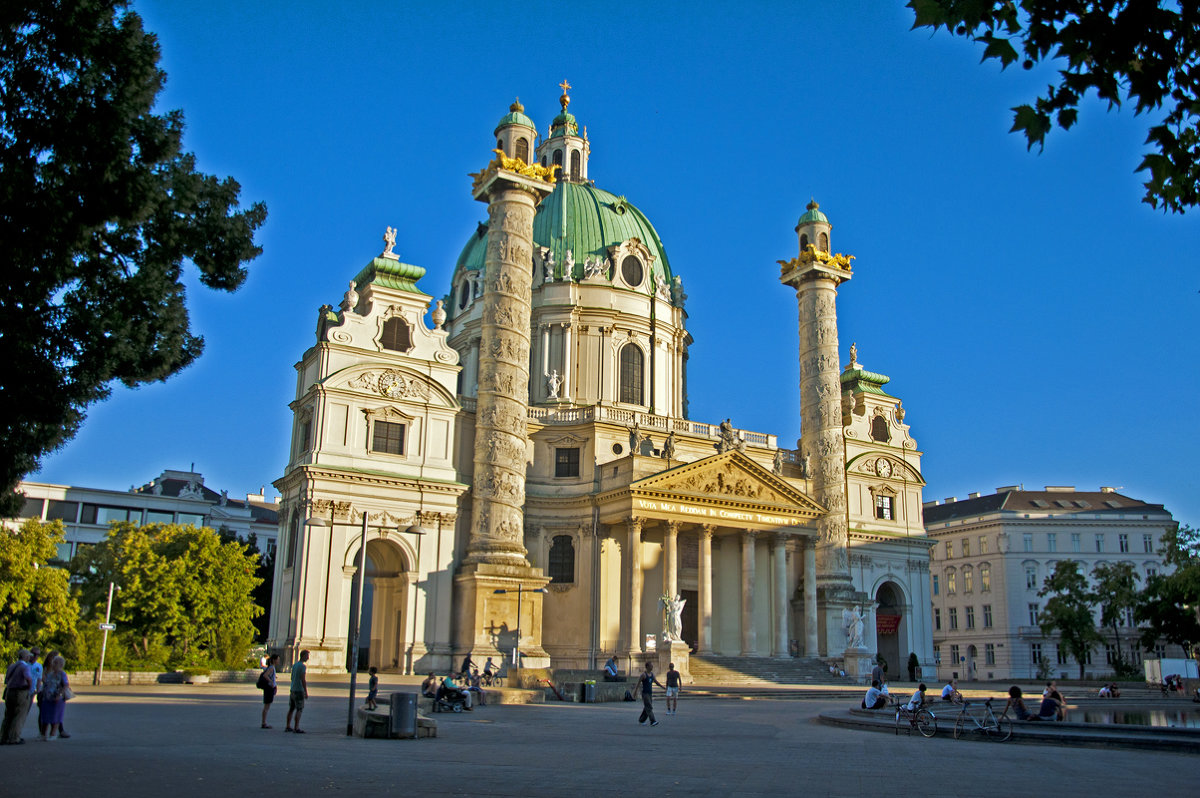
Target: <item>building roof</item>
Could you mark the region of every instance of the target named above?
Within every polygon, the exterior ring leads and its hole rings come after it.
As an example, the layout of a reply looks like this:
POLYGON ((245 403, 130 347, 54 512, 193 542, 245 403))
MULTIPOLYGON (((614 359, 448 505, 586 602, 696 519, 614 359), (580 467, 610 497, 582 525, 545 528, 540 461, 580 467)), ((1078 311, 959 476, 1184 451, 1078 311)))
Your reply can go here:
POLYGON ((524 106, 520 104, 519 99, 510 106, 510 112, 500 119, 495 129, 497 133, 502 128, 509 125, 519 125, 524 126, 536 131, 536 126, 530 117, 524 114, 524 106))
POLYGON ((807 204, 805 213, 798 220, 797 226, 812 223, 822 223, 829 224, 828 219, 824 213, 819 210, 819 205, 814 199, 807 204))
POLYGON ((1128 512, 1134 510, 1170 515, 1161 504, 1152 504, 1111 491, 1078 491, 1066 489, 1035 491, 1007 488, 991 494, 937 504, 928 504, 922 509, 925 526, 1001 512, 1015 514, 1066 515, 1128 512))

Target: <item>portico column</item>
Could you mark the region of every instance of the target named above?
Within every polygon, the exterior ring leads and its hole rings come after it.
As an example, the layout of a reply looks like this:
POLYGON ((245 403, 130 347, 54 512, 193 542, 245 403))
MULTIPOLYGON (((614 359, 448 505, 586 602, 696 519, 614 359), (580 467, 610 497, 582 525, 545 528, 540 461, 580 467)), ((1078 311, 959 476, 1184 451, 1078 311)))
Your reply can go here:
POLYGON ((643 579, 641 555, 642 519, 631 517, 626 520, 627 534, 623 559, 626 583, 628 587, 626 604, 622 607, 625 624, 625 653, 631 656, 638 655, 642 652, 640 613, 642 597, 643 579))
POLYGON ((757 533, 751 530, 743 530, 741 536, 742 552, 741 609, 741 656, 757 656, 756 632, 754 624, 755 545, 757 533))
POLYGON ((712 645, 712 551, 711 547, 714 527, 707 524, 702 526, 699 536, 698 589, 698 628, 697 653, 710 653, 712 645))
POLYGON ((665 544, 664 582, 663 583, 664 593, 673 598, 678 594, 678 555, 677 540, 679 528, 679 521, 668 521, 666 525, 665 544))
POLYGON ((819 656, 819 641, 817 625, 817 597, 816 574, 815 541, 810 539, 804 542, 803 553, 803 586, 804 608, 805 644, 805 655, 810 658, 819 656))
POLYGON ((774 641, 772 655, 776 657, 788 657, 788 619, 789 609, 787 589, 786 546, 787 537, 782 534, 776 534, 772 542, 772 565, 774 573, 773 597, 774 627, 774 641))

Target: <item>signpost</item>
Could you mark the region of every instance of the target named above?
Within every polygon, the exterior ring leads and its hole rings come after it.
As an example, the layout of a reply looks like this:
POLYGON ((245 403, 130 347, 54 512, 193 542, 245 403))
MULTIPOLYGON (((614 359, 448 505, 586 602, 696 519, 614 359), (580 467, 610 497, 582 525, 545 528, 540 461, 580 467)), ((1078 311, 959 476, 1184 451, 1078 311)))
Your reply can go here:
POLYGON ((105 622, 99 626, 103 633, 102 652, 98 670, 94 679, 94 684, 99 686, 102 682, 103 671, 106 652, 108 633, 115 630, 115 624, 111 624, 111 615, 112 601, 115 583, 110 582, 107 603, 105 622))

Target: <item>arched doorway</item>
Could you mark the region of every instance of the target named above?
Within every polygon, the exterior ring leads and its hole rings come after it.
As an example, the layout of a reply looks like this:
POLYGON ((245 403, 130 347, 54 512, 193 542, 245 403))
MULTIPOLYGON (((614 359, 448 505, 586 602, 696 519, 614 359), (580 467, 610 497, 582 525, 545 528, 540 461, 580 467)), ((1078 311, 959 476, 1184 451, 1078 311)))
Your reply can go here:
POLYGON ((978 651, 976 645, 970 644, 967 650, 967 670, 966 681, 974 681, 976 677, 978 651))
MULTIPOLYGON (((367 559, 366 578, 362 588, 362 608, 358 666, 361 671, 373 666, 381 670, 404 670, 406 663, 406 652, 411 640, 414 619, 409 611, 411 579, 406 554, 396 543, 386 540, 372 540, 367 543, 367 559)), ((356 596, 351 597, 351 619, 354 614, 356 596)), ((348 641, 347 662, 349 666, 349 651, 352 641, 348 641)), ((351 590, 357 587, 351 576, 351 590)))
POLYGON ((878 655, 886 662, 886 671, 889 682, 906 678, 900 642, 901 625, 904 619, 904 605, 903 594, 894 582, 885 582, 878 588, 875 597, 877 603, 876 616, 876 634, 878 655))

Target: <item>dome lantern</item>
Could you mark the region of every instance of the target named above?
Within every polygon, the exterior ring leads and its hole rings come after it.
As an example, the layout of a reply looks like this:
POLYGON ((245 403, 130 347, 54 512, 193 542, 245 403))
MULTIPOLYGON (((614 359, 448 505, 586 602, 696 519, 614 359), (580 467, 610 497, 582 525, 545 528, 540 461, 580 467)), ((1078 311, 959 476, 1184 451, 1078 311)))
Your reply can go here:
POLYGON ((568 110, 571 99, 568 93, 571 85, 565 80, 558 86, 563 90, 559 100, 562 111, 551 123, 548 136, 537 149, 537 155, 542 166, 557 165, 561 167, 557 175, 558 179, 578 183, 586 182, 588 178, 588 158, 591 150, 584 127, 582 137, 576 118, 568 110))
POLYGON ((831 253, 830 233, 832 226, 825 214, 819 210, 819 205, 813 198, 806 206, 806 211, 799 219, 795 230, 798 234, 799 246, 799 251, 802 255, 811 244, 818 252, 831 253))
POLYGON ((538 134, 534 122, 524 114, 524 107, 517 98, 510 107, 509 113, 501 118, 494 132, 497 140, 496 149, 502 150, 507 157, 518 158, 527 163, 533 163, 531 155, 538 134))

